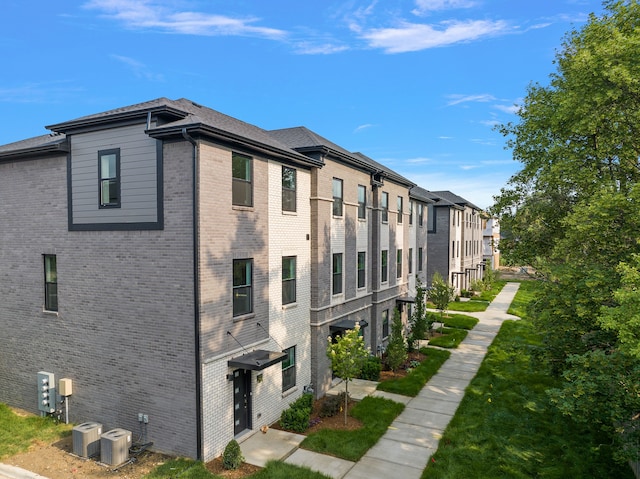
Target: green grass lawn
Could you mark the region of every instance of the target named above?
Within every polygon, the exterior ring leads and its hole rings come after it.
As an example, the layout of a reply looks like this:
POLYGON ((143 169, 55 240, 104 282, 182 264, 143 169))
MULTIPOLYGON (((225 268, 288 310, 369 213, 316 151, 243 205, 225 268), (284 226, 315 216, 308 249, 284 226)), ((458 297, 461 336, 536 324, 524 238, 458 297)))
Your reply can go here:
POLYGON ((377 389, 383 391, 414 397, 417 395, 431 377, 438 371, 440 367, 450 356, 450 352, 433 348, 421 348, 420 351, 427 356, 423 361, 406 376, 401 378, 387 380, 378 384, 377 389))
POLYGON ((467 337, 468 331, 464 329, 450 328, 444 328, 436 330, 444 335, 434 337, 429 340, 429 346, 436 346, 446 348, 457 348, 460 343, 467 337))
POLYGON ((477 318, 471 316, 459 314, 448 314, 441 318, 439 314, 437 320, 438 324, 442 318, 445 327, 454 328, 464 329, 469 330, 473 329, 479 321, 477 318))
POLYGON ((526 317, 526 308, 529 303, 535 300, 536 296, 541 284, 539 281, 533 280, 520 281, 520 286, 514 300, 511 304, 508 313, 518 316, 522 318, 526 317))
POLYGON ((351 415, 362 422, 363 426, 359 430, 345 431, 325 429, 309 434, 301 443, 300 447, 317 452, 331 455, 352 461, 357 461, 371 448, 386 431, 391 423, 404 410, 404 405, 384 398, 367 396, 355 405, 351 411, 351 415))
POLYGON ((505 322, 489 351, 478 373, 469 386, 461 404, 445 432, 433 459, 423 473, 422 479, 447 479, 470 477, 475 479, 504 478, 524 479, 534 477, 554 479, 575 478, 633 478, 627 464, 620 465, 613 462, 610 448, 602 437, 562 416, 550 403, 545 391, 559 382, 535 361, 534 350, 541 343, 533 325, 527 320, 505 322))
POLYGON ((8 406, 0 403, 0 460, 18 453, 26 451, 33 442, 37 440, 47 442, 51 442, 62 438, 71 434, 72 425, 66 425, 56 424, 53 419, 34 416, 30 416, 24 417, 16 415, 8 406))
MULTIPOLYGON (((489 301, 475 300, 471 300, 467 301, 454 301, 449 304, 447 311, 472 312, 480 312, 486 310, 490 303, 489 301)), ((433 304, 427 307, 433 307, 433 304)))

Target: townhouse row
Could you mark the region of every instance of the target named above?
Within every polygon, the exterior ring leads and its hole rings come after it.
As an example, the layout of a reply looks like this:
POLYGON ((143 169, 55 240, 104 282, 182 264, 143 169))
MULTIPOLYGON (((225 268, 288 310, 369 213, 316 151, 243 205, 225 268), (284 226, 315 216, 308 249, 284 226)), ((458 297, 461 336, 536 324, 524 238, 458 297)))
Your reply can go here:
POLYGON ((139 413, 148 416, 146 431, 156 450, 206 460, 219 456, 228 442, 275 422, 285 408, 311 386, 318 397, 332 385, 332 374, 325 352, 329 340, 358 323, 373 354, 384 352, 394 311, 398 308, 406 325, 411 314, 417 283, 427 284, 437 270, 459 290, 482 277, 484 267, 481 210, 452 192, 429 192, 365 155, 348 151, 304 127, 267 131, 187 100, 158 99, 48 126, 51 134, 0 146, 0 295, 1 299, 0 402, 43 414, 60 410, 63 400, 71 422, 98 421, 107 429, 120 427, 137 432, 139 413), (66 397, 56 394, 45 408, 38 401, 37 373, 42 371, 73 381, 73 395, 66 397))

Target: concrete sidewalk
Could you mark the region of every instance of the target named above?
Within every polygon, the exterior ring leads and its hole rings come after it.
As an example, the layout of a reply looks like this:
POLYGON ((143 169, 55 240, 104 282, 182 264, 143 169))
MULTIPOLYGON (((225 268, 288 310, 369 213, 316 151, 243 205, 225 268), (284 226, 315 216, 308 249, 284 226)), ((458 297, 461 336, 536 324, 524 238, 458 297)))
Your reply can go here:
POLYGON ((506 313, 519 287, 519 283, 507 283, 501 292, 483 313, 463 313, 478 318, 479 322, 457 349, 451 351, 450 357, 416 397, 412 398, 376 391, 374 382, 357 380, 350 384, 349 389, 354 398, 358 399, 370 394, 389 398, 405 404, 405 409, 394 421, 379 441, 356 463, 301 449, 298 445, 305 437, 269 428, 266 434, 258 433, 249 437, 240 444, 246 462, 263 467, 269 459, 283 460, 288 463, 304 466, 336 479, 367 479, 391 477, 401 477, 405 479, 419 479, 429 460, 436 450, 443 432, 455 413, 468 385, 477 372, 488 348, 498 332, 504 320, 519 318, 506 313))

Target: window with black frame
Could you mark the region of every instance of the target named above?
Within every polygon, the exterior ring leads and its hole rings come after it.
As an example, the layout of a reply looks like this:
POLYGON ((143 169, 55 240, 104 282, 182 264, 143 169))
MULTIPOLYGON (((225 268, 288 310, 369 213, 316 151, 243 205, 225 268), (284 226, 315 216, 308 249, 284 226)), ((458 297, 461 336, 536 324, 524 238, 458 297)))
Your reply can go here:
POLYGON ((233 316, 238 316, 250 313, 252 312, 252 259, 239 259, 233 261, 233 316))
POLYGON ((293 347, 288 348, 283 351, 287 356, 285 358, 282 363, 282 392, 286 391, 292 388, 296 385, 296 346, 291 346, 293 347))
POLYGON ((252 158, 238 153, 232 153, 232 204, 239 206, 253 206, 252 168, 252 158))
POLYGON ((296 193, 296 169, 284 166, 282 168, 282 211, 295 212, 297 208, 296 193))
POLYGON ((282 257, 282 305, 296 303, 296 257, 294 256, 282 257))
POLYGON ((57 271, 57 259, 56 255, 44 255, 44 270, 45 296, 44 309, 47 311, 58 311, 58 294, 57 271))

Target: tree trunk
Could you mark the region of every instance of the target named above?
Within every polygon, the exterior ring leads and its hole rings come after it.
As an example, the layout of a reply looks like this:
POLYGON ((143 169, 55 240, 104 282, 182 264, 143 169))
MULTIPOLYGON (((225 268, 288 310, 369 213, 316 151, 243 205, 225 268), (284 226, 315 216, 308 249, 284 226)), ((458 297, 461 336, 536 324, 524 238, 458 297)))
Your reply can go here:
POLYGON ((344 415, 344 424, 346 427, 347 423, 347 417, 348 397, 348 380, 345 380, 345 396, 344 415))

